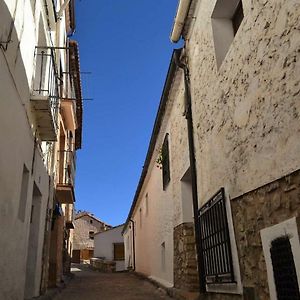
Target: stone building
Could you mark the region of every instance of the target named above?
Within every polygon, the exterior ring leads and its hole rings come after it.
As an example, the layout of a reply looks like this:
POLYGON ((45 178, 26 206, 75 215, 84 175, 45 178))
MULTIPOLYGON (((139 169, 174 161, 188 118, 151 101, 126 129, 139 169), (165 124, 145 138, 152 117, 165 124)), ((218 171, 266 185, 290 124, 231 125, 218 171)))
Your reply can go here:
POLYGON ((0 261, 0 299, 28 299, 44 293, 48 287, 60 283, 63 278, 63 263, 66 271, 72 247, 72 215, 74 200, 74 185, 76 150, 81 148, 82 109, 78 48, 77 42, 68 39, 75 29, 74 14, 74 1, 37 0, 33 1, 0 0, 0 84, 1 88, 0 99, 0 136, 2 141, 0 155, 0 226, 1 230, 0 243, 2 254, 0 261))
POLYGON ((135 270, 155 279, 165 285, 184 295, 194 292, 201 293, 200 299, 281 299, 285 294, 291 299, 299 299, 300 273, 299 217, 300 167, 299 151, 300 147, 299 99, 300 85, 300 40, 299 29, 300 1, 188 0, 180 0, 171 35, 173 43, 183 39, 184 48, 174 52, 153 131, 143 171, 125 227, 124 238, 129 240, 129 249, 125 246, 126 258, 131 260, 135 270))
POLYGON ((84 260, 89 260, 94 254, 94 234, 105 231, 113 227, 109 225, 100 220, 90 213, 85 211, 76 214, 74 221, 74 241, 72 255, 72 262, 79 263, 84 260))

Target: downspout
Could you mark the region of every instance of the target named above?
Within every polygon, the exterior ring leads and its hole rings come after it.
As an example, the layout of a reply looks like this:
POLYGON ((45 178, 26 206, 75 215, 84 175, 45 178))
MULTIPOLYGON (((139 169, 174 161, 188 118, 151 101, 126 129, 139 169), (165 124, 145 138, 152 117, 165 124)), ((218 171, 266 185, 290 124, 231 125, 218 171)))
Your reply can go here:
POLYGON ((177 11, 172 30, 170 37, 171 41, 174 43, 178 42, 181 36, 182 32, 188 12, 189 11, 192 0, 180 0, 178 6, 177 11))
POLYGON ((132 223, 132 239, 133 255, 133 271, 135 271, 135 225, 133 220, 132 219, 128 220, 132 223))
POLYGON ((185 97, 185 117, 187 121, 188 133, 189 155, 191 176, 192 182, 192 194, 193 204, 194 224, 196 245, 197 255, 198 273, 199 279, 199 285, 200 293, 205 293, 206 291, 205 279, 203 269, 204 271, 204 263, 202 253, 202 246, 200 226, 198 215, 198 198, 197 177, 196 160, 195 156, 194 135, 193 123, 192 108, 192 103, 190 85, 190 77, 188 65, 181 62, 179 57, 175 56, 176 65, 184 71, 185 97))

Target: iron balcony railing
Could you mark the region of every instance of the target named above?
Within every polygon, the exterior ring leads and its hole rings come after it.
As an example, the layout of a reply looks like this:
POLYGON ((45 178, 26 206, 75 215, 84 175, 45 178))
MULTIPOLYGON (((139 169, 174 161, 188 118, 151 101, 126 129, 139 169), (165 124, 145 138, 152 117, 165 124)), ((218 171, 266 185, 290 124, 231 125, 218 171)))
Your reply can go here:
POLYGON ((36 69, 35 74, 35 78, 33 84, 33 96, 42 96, 47 97, 50 104, 53 120, 56 130, 58 127, 58 119, 59 97, 59 81, 56 63, 55 53, 55 49, 48 47, 36 47, 35 51, 36 69))
POLYGON ((76 162, 76 153, 70 150, 65 150, 63 151, 59 151, 59 165, 60 169, 59 176, 59 184, 68 185, 73 186, 74 188, 75 182, 76 162))

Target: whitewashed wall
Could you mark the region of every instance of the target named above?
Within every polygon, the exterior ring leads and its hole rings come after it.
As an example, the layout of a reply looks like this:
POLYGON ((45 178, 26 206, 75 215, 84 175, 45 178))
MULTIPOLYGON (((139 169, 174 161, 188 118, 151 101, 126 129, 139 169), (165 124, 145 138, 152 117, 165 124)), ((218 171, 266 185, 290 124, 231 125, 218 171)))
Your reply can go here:
POLYGON ((0 0, 0 41, 6 41, 12 28, 11 41, 6 49, 0 47, 0 130, 1 143, 0 160, 0 242, 2 254, 0 260, 0 299, 8 299, 21 300, 39 295, 41 280, 43 247, 46 215, 49 194, 53 194, 49 185, 49 174, 43 160, 43 153, 34 145, 35 120, 31 110, 30 102, 31 88, 35 65, 34 58, 34 50, 38 43, 39 34, 43 32, 48 44, 49 38, 46 16, 43 11, 44 7, 44 1, 35 1, 35 8, 34 15, 31 4, 34 1, 0 0), (19 216, 20 207, 22 175, 24 165, 28 171, 27 200, 24 206, 24 218, 19 216), (32 216, 32 223, 30 224, 32 205, 34 206, 32 216))
MULTIPOLYGON (((125 226, 121 225, 116 227, 100 233, 97 233, 94 238, 94 257, 102 257, 110 261, 114 261, 114 243, 124 243, 124 240, 122 235, 122 231, 124 227, 125 226)), ((122 271, 126 269, 124 260, 122 261, 116 261, 116 271, 122 271)))

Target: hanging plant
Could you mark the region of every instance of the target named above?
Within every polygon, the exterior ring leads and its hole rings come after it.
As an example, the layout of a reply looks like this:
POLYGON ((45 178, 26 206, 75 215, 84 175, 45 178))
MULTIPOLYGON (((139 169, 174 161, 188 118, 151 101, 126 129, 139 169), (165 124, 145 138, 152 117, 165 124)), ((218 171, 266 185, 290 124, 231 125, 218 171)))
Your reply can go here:
POLYGON ((158 152, 158 156, 156 160, 156 164, 157 168, 162 169, 163 163, 163 159, 162 148, 160 148, 158 152))

